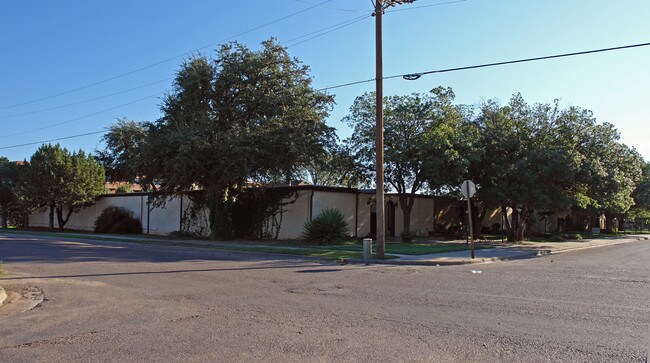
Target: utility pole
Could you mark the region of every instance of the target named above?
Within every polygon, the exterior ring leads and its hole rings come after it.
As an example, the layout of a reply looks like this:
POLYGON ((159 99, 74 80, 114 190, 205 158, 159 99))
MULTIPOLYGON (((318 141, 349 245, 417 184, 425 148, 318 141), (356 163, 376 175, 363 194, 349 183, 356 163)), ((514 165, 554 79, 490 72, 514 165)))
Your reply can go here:
POLYGON ((377 252, 377 259, 383 259, 385 255, 385 225, 384 202, 384 133, 383 110, 383 71, 382 26, 382 16, 385 9, 392 6, 405 3, 411 3, 416 0, 374 0, 375 9, 374 11, 376 30, 376 230, 377 252))

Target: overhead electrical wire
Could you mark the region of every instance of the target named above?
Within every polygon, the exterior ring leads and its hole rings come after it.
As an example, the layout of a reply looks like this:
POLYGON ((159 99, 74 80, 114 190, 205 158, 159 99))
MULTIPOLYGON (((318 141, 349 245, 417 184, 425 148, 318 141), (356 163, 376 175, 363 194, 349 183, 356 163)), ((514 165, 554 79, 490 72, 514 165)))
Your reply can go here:
MULTIPOLYGON (((397 78, 403 78, 407 80, 415 80, 424 75, 444 73, 490 67, 513 64, 560 58, 599 53, 650 46, 650 43, 639 43, 636 44, 591 50, 567 53, 529 58, 489 63, 459 67, 434 70, 421 72, 400 74, 383 77, 384 80, 387 80, 397 78)), ((377 79, 374 78, 321 88, 317 91, 324 91, 364 83, 373 82, 377 79)))
POLYGON ((95 82, 72 89, 47 96, 11 105, 0 107, 1 110, 17 107, 53 98, 72 93, 112 81, 116 79, 122 78, 132 74, 140 72, 185 56, 193 54, 206 48, 214 46, 260 29, 308 11, 326 4, 334 0, 327 0, 301 10, 273 20, 245 31, 224 39, 192 50, 164 60, 124 73, 95 82))
MULTIPOLYGON (((32 111, 6 115, 0 115, 0 119, 10 118, 28 115, 45 112, 68 107, 114 96, 150 86, 156 84, 172 80, 174 78, 168 78, 161 80, 143 85, 116 92, 71 103, 32 111)), ((371 16, 369 15, 365 15, 360 17, 356 17, 309 33, 282 42, 281 44, 285 44, 325 31, 326 32, 302 41, 288 46, 291 47, 313 39, 357 22, 371 16)))
POLYGON ((389 10, 384 11, 388 13, 413 10, 424 8, 434 7, 438 6, 447 5, 464 2, 469 1, 467 0, 456 0, 452 1, 449 1, 431 4, 425 5, 415 6, 411 6, 403 8, 392 8, 389 10))
POLYGON ((53 124, 42 127, 32 129, 11 134, 4 135, 0 136, 0 139, 15 136, 26 134, 51 128, 63 125, 107 112, 116 109, 132 104, 164 94, 164 92, 158 92, 158 93, 151 95, 132 101, 99 111, 89 114, 53 124))
MULTIPOLYGON (((650 46, 650 43, 640 43, 637 44, 583 51, 531 58, 527 58, 516 60, 482 64, 470 66, 442 69, 416 73, 408 73, 384 77, 384 80, 398 78, 415 77, 411 79, 417 79, 423 75, 458 71, 497 66, 518 63, 552 59, 557 58, 591 54, 605 52, 620 50, 650 46)), ((0 150, 33 145, 90 135, 105 132, 105 130, 69 136, 36 142, 8 146, 0 147, 0 150)), ((356 81, 318 89, 318 91, 323 91, 350 86, 363 83, 374 82, 375 78, 366 80, 356 81)), ((108 111, 109 110, 99 111, 99 113, 108 111)))
POLYGON ((303 40, 286 46, 287 48, 291 48, 300 44, 307 42, 335 31, 354 24, 363 20, 371 18, 371 15, 364 15, 332 26, 289 40, 282 43, 284 44, 306 37, 313 34, 318 34, 303 40), (331 30, 325 31, 327 29, 331 30))
POLYGON ((17 117, 27 115, 45 112, 64 108, 76 105, 94 101, 110 97, 121 94, 140 89, 157 84, 169 81, 174 78, 168 78, 161 80, 157 81, 143 85, 105 95, 82 100, 67 104, 47 108, 38 110, 15 114, 9 115, 4 115, 0 116, 0 119, 17 117))
MULTIPOLYGON (((371 13, 353 18, 288 40, 281 42, 281 44, 287 44, 286 47, 290 48, 322 36, 351 25, 368 18, 372 17, 371 13), (291 44, 288 44, 298 40, 306 37, 310 38, 291 44)), ((114 96, 150 86, 156 84, 172 80, 174 78, 169 78, 158 81, 116 92, 67 104, 31 111, 7 115, 0 115, 0 119, 10 118, 34 114, 60 109, 114 96)), ((469 1, 467 0, 457 0, 401 9, 399 11, 438 6, 469 1)), ((288 15, 283 18, 277 19, 271 23, 267 23, 235 36, 235 37, 260 28, 295 15, 301 12, 299 12, 288 15)), ((36 102, 45 99, 41 98, 25 103, 0 108, 0 110, 36 102)), ((169 61, 191 53, 187 52, 181 55, 162 62, 169 61)), ((221 43, 217 42, 197 49, 198 50, 221 43)), ((137 72, 147 68, 143 68, 127 73, 130 74, 137 72)), ((112 80, 128 74, 124 74, 112 78, 106 81, 112 80)), ((64 94, 60 93, 47 98, 52 98, 64 94)), ((79 88, 66 93, 71 93, 83 88, 79 88)), ((302 9, 302 13, 313 8, 302 9)), ((91 87, 99 83, 95 83, 87 86, 91 87)), ((308 2, 298 1, 303 3, 314 4, 308 2)), ((323 5, 324 3, 314 5, 317 6, 323 5)), ((152 67, 161 63, 152 64, 152 67)), ((397 10, 390 10, 387 12, 392 12, 397 10)))
POLYGON ((0 147, 0 150, 5 149, 15 148, 19 147, 28 146, 47 143, 50 142, 63 140, 75 138, 85 136, 93 135, 106 132, 106 130, 100 130, 102 131, 89 132, 87 133, 68 136, 57 138, 46 140, 15 145, 3 147, 0 147))

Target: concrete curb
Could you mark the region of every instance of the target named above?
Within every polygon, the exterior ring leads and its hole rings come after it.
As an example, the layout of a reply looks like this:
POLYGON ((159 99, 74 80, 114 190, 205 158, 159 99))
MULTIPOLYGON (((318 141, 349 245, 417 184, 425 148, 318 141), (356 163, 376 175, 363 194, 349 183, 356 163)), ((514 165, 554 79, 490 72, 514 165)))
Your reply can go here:
POLYGON ((458 265, 475 264, 488 263, 502 261, 525 259, 537 257, 551 254, 551 250, 538 250, 510 256, 504 257, 481 258, 457 260, 455 261, 451 260, 401 260, 397 259, 389 260, 374 260, 344 259, 342 263, 357 264, 373 264, 396 265, 401 265, 436 266, 443 266, 458 265))
POLYGON ((549 249, 543 249, 535 250, 511 256, 486 258, 466 259, 453 261, 445 260, 438 261, 434 260, 401 260, 397 259, 391 260, 374 260, 344 259, 342 263, 359 264, 373 264, 396 265, 409 265, 432 266, 442 266, 457 265, 474 264, 513 260, 525 259, 562 253, 580 250, 618 245, 646 240, 650 239, 647 237, 635 237, 632 239, 624 240, 606 244, 582 246, 557 250, 549 249))
POLYGON ((647 237, 636 237, 633 239, 625 240, 612 243, 597 245, 580 246, 578 247, 562 249, 554 251, 550 249, 550 254, 556 254, 580 250, 610 246, 612 246, 636 242, 647 240, 650 239, 647 237))
POLYGON ((7 297, 7 295, 3 287, 1 285, 0 287, 0 305, 2 305, 6 299, 7 297))

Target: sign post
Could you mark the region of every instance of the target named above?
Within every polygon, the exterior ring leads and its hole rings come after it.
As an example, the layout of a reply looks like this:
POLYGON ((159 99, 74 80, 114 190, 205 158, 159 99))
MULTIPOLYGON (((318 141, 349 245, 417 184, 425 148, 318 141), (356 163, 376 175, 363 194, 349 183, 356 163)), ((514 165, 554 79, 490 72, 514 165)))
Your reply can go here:
POLYGON ((476 192, 476 185, 470 180, 465 180, 461 185, 461 192, 463 196, 467 198, 467 210, 469 231, 470 241, 470 248, 471 258, 473 259, 475 258, 474 247, 473 221, 472 217, 471 198, 476 192))

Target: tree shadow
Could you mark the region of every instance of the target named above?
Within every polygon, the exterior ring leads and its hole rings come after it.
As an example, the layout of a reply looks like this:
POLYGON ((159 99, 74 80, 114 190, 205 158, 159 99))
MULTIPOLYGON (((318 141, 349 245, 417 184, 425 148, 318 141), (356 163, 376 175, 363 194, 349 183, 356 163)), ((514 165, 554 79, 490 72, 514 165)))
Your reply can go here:
POLYGON ((60 238, 30 236, 0 235, 0 261, 7 263, 61 263, 94 262, 177 262, 198 260, 205 261, 267 261, 271 260, 306 261, 311 260, 302 256, 291 256, 273 257, 266 254, 222 250, 179 247, 150 244, 141 244, 116 242, 68 240, 60 238))

